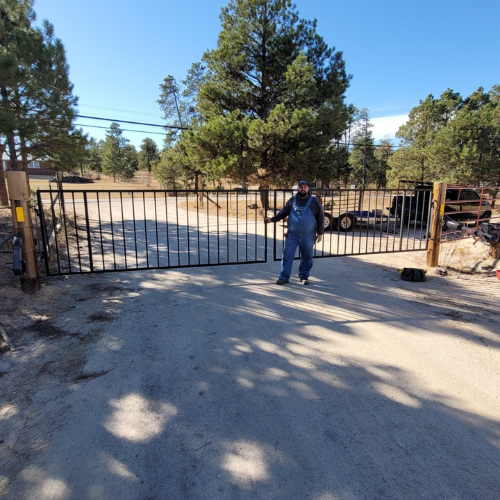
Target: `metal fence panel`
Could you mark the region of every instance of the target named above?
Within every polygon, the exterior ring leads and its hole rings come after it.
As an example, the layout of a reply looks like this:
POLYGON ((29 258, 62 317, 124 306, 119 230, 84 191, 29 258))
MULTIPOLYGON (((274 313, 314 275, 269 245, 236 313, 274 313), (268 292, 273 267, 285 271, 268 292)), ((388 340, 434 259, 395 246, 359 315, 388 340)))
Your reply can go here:
POLYGON ((260 207, 260 191, 241 193, 233 191, 102 191, 82 190, 42 191, 37 192, 47 275, 207 266, 260 263, 267 261, 266 229, 263 223, 265 209, 260 207))
MULTIPOLYGON (((318 189, 311 189, 312 194, 320 198, 325 212, 325 231, 323 239, 315 248, 315 258, 380 253, 426 250, 428 245, 428 234, 430 230, 432 189, 402 190, 382 190, 368 189, 364 190, 318 189)), ((274 224, 274 260, 280 260, 286 236, 286 222, 274 224)), ((292 190, 275 190, 270 210, 276 211, 284 206, 289 198, 295 194, 292 190)), ((298 251, 296 257, 300 257, 298 251)))

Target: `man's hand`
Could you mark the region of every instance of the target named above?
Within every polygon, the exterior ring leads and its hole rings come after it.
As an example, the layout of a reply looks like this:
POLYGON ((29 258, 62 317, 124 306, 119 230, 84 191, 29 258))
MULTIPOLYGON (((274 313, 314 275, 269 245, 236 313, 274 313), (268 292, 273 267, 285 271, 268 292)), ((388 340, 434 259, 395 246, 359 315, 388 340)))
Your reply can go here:
POLYGON ((268 217, 267 216, 264 220, 265 223, 268 224, 266 223, 271 223, 271 219, 268 217))
POLYGON ((320 243, 322 240, 323 235, 319 234, 318 236, 317 234, 317 243, 320 243))

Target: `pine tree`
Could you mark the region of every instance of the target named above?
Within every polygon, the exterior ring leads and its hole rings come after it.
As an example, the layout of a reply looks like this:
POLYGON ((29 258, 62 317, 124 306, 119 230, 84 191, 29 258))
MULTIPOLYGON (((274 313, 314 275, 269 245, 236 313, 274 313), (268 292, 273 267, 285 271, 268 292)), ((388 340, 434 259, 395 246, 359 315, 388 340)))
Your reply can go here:
POLYGON ((311 178, 332 162, 331 140, 339 139, 346 126, 349 113, 344 103, 344 93, 349 83, 341 53, 329 48, 316 31, 316 22, 300 20, 297 10, 289 0, 232 0, 221 12, 222 29, 216 49, 207 52, 203 57, 204 71, 196 80, 199 90, 196 100, 196 119, 191 125, 192 130, 183 134, 183 140, 190 162, 198 165, 201 170, 214 176, 226 175, 238 180, 253 176, 263 188, 282 179, 291 179, 306 174, 311 178))
POLYGON ((141 144, 140 150, 138 154, 138 169, 146 171, 150 173, 153 163, 159 160, 160 156, 156 143, 150 138, 146 137, 141 144))
POLYGON ((129 141, 124 137, 118 123, 112 122, 109 129, 106 133, 106 137, 102 147, 102 170, 105 175, 112 176, 115 183, 117 178, 128 178, 131 170, 130 161, 130 152, 127 152, 126 146, 129 141))

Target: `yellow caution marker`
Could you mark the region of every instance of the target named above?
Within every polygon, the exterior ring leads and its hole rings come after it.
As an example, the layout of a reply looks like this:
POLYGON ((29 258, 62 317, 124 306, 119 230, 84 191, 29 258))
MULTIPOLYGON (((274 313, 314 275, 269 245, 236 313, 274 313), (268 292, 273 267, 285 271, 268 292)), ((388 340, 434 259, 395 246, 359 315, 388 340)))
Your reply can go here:
POLYGON ((16 207, 16 210, 17 222, 25 222, 24 213, 23 207, 16 207))

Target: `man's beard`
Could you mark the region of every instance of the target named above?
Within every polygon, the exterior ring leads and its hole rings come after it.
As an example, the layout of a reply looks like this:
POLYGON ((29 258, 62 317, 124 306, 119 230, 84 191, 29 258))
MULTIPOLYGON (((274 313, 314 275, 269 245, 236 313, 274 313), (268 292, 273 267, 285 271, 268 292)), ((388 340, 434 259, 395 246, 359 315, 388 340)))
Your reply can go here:
POLYGON ((307 196, 307 192, 304 192, 302 191, 298 193, 298 196, 303 198, 307 196))

